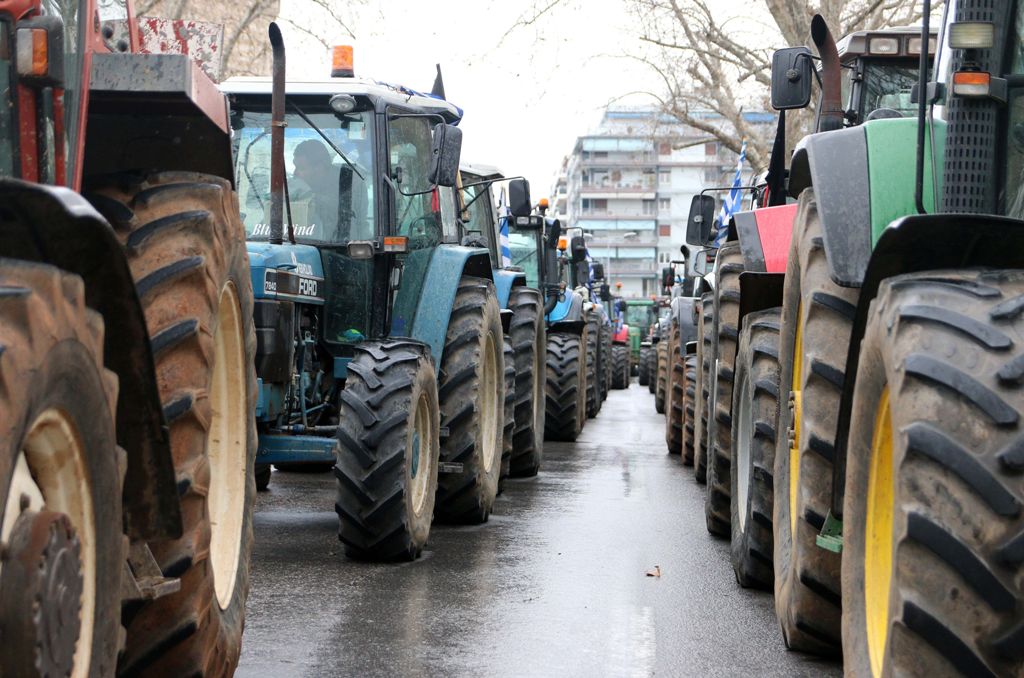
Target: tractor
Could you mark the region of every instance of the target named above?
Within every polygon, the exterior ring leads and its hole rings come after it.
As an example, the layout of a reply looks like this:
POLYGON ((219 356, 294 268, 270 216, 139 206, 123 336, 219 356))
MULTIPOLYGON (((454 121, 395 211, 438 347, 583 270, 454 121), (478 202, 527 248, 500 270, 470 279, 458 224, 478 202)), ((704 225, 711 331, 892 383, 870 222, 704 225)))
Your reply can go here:
POLYGON ((529 477, 537 474, 543 455, 545 362, 542 351, 546 338, 541 291, 534 285, 528 285, 526 271, 512 266, 507 243, 502 243, 502 235, 507 237, 510 214, 500 214, 493 202, 492 184, 506 179, 497 168, 464 164, 460 172, 460 234, 462 244, 486 247, 490 256, 493 276, 506 330, 506 406, 512 410, 506 413, 502 468, 502 476, 529 477))
MULTIPOLYGON (((930 674, 1019 675, 1024 671, 1024 594, 1021 589, 1024 498, 1021 414, 1024 409, 1021 333, 1024 286, 1024 216, 1019 198, 1022 145, 1018 135, 1021 3, 961 0, 943 6, 934 73, 930 77, 926 50, 921 50, 915 116, 866 121, 860 127, 809 136, 792 158, 788 194, 799 198, 783 289, 779 378, 788 405, 779 407, 774 470, 776 609, 789 646, 821 653, 842 652, 851 675, 930 674)), ((804 94, 781 82, 772 100, 802 106, 804 94)), ((920 46, 930 39, 931 2, 924 2, 922 32, 905 38, 920 46)))
POLYGON ((191 54, 215 55, 217 28, 190 22, 185 41, 182 22, 136 18, 132 2, 16 2, 0 1, 0 348, 0 549, 4 553, 0 580, 0 676, 231 675, 238 661, 249 580, 256 447, 253 294, 233 180, 227 102, 191 54))
POLYGON ((511 264, 525 271, 528 285, 541 291, 544 299, 544 314, 546 326, 546 353, 544 430, 546 440, 573 442, 580 435, 586 421, 587 369, 587 327, 583 296, 569 286, 563 270, 566 266, 584 267, 588 265, 583 237, 574 240, 572 254, 566 259, 561 253, 568 248, 567 238, 562 237, 561 222, 556 218, 546 217, 546 200, 533 212, 528 182, 522 178, 508 182, 510 212, 509 243, 511 264))
MULTIPOLYGON (((781 321, 785 275, 798 205, 786 193, 787 182, 801 182, 799 164, 786 173, 785 111, 789 103, 776 101, 782 108, 768 173, 753 185, 753 208, 733 214, 725 242, 717 253, 717 271, 710 309, 704 310, 711 327, 711 361, 719 366, 715 374, 702 375, 715 387, 696 407, 708 436, 704 454, 697 454, 706 465, 706 524, 711 533, 732 538, 731 561, 740 585, 768 589, 774 585, 772 516, 774 503, 773 467, 780 435, 774 420, 779 403, 778 336, 785 330, 781 321)), ((918 69, 919 30, 901 28, 851 33, 836 43, 820 15, 811 21, 811 36, 821 59, 820 75, 821 89, 817 127, 819 135, 852 128, 870 120, 901 118, 911 110, 910 95, 918 69)), ((772 64, 773 96, 785 94, 782 84, 810 93, 814 76, 809 48, 797 47, 777 51, 772 64)), ((701 241, 700 227, 714 210, 710 197, 694 198, 689 237, 701 241)), ((834 312, 840 313, 846 308, 835 301, 834 312)))
POLYGON ((331 76, 318 82, 287 81, 283 40, 275 36, 273 78, 229 78, 221 87, 229 95, 234 164, 256 295, 257 373, 261 385, 256 412, 259 433, 258 464, 265 483, 269 464, 333 466, 340 540, 349 558, 378 561, 415 560, 422 552, 434 517, 457 524, 486 522, 498 490, 503 445, 505 380, 502 323, 489 252, 485 247, 461 246, 455 194, 461 145, 461 110, 445 100, 439 75, 431 94, 354 76, 351 47, 335 47, 331 76))

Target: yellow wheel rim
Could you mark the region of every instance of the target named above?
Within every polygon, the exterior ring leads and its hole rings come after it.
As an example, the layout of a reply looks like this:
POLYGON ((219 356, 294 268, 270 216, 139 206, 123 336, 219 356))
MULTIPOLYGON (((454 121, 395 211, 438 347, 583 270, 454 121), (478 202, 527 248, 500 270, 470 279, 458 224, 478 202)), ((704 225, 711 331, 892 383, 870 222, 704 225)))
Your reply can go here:
POLYGON ((893 528, 894 504, 893 440, 890 409, 889 391, 887 386, 883 391, 876 412, 874 432, 872 440, 867 500, 864 566, 864 585, 865 617, 869 658, 873 676, 881 676, 889 624, 889 598, 892 574, 893 528))
POLYGON ((789 465, 789 507, 791 535, 795 535, 797 522, 800 462, 799 437, 801 419, 801 381, 803 354, 802 331, 802 303, 798 305, 797 316, 797 325, 794 349, 792 382, 791 386, 793 397, 792 437, 790 442, 789 465))

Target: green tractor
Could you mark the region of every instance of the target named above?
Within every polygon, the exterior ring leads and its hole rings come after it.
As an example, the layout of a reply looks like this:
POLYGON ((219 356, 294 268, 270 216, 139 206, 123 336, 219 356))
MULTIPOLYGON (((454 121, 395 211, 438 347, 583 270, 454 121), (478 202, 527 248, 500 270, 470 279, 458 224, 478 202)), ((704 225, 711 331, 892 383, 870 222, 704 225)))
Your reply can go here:
POLYGON ((625 299, 626 306, 624 321, 628 328, 628 339, 630 371, 631 376, 638 376, 640 363, 641 344, 649 336, 651 328, 658 322, 658 314, 657 301, 653 299, 625 299))
POLYGON ((339 536, 349 557, 372 560, 411 560, 421 555, 434 518, 456 523, 479 523, 488 520, 500 480, 505 412, 504 330, 488 248, 462 245, 455 196, 461 144, 461 110, 444 99, 439 77, 432 95, 353 76, 344 63, 322 82, 286 82, 283 46, 278 35, 274 47, 274 78, 232 78, 221 85, 229 95, 239 206, 248 237, 256 306, 259 450, 257 460, 266 479, 268 464, 333 466, 337 485, 335 508, 339 518, 339 536))
MULTIPOLYGON (((931 5, 924 2, 922 32, 898 39, 898 49, 920 53, 917 117, 895 116, 805 139, 793 159, 788 192, 799 200, 784 285, 779 349, 781 386, 774 471, 776 611, 789 647, 842 655, 851 675, 1021 675, 1024 669, 1024 285, 1024 206, 1022 196, 1024 93, 1024 4, 1007 0, 958 0, 944 5, 934 77, 928 75, 927 59, 931 5)), ((805 104, 807 95, 794 78, 777 79, 772 101, 789 108, 805 104)), ((825 106, 819 113, 841 126, 842 109, 825 106)), ((808 66, 793 64, 803 76, 811 76, 808 66)))

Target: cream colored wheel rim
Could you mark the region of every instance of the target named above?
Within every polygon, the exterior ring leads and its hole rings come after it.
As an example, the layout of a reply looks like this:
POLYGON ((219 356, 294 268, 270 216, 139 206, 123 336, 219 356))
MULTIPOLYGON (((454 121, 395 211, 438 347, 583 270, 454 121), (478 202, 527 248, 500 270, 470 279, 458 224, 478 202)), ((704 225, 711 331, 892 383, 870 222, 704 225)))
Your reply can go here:
POLYGON ((500 454, 500 449, 497 436, 499 431, 497 417, 498 397, 497 399, 498 377, 496 345, 490 331, 485 334, 484 357, 482 368, 480 408, 481 407, 481 420, 482 450, 483 454, 482 465, 485 474, 489 474, 497 462, 500 454))
POLYGON ((31 426, 16 460, 7 495, 4 499, 5 512, 0 534, 0 541, 7 542, 20 512, 20 502, 23 495, 29 498, 27 510, 38 511, 45 510, 66 514, 80 541, 80 564, 83 581, 80 614, 80 631, 71 672, 72 678, 84 678, 89 673, 96 607, 96 531, 94 510, 85 460, 85 452, 76 429, 66 414, 55 408, 43 412, 31 426))
POLYGON ((241 535, 245 511, 247 478, 247 403, 244 337, 238 296, 233 283, 229 282, 221 290, 218 307, 218 322, 214 337, 214 364, 209 396, 212 412, 207 444, 210 478, 207 506, 211 529, 210 542, 210 564, 213 574, 215 592, 220 609, 226 609, 233 598, 241 549, 241 535))
POLYGON ((414 516, 419 516, 423 511, 428 496, 428 489, 432 473, 431 452, 433 448, 433 434, 428 399, 426 393, 421 393, 417 402, 414 414, 414 420, 407 444, 410 452, 409 477, 410 499, 414 516))

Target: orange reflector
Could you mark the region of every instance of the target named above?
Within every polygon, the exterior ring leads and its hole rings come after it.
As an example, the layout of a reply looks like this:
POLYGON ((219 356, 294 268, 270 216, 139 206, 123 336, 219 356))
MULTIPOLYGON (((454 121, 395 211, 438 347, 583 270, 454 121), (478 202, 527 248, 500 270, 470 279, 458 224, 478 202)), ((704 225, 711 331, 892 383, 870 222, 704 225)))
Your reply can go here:
POLYGON ((384 239, 384 252, 407 252, 407 237, 403 236, 386 236, 384 239))
POLYGON ((353 77, 354 73, 353 63, 354 59, 352 46, 346 45, 338 45, 333 47, 332 52, 332 77, 353 77))
POLYGON ((45 29, 35 28, 20 28, 17 32, 17 70, 19 75, 30 77, 45 77, 48 72, 48 50, 47 33, 45 29))
POLYGON ((566 250, 568 246, 568 239, 564 236, 560 236, 558 243, 558 249, 562 251, 566 250))
POLYGON ((960 96, 987 96, 990 91, 991 76, 988 72, 974 71, 961 71, 953 73, 953 93, 960 96))

